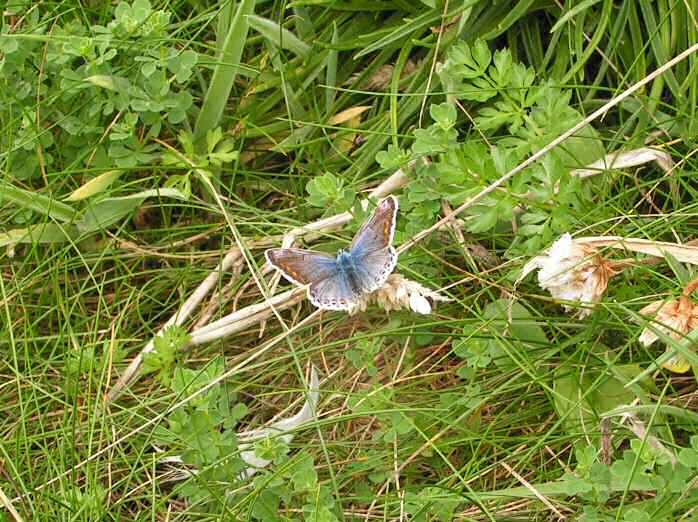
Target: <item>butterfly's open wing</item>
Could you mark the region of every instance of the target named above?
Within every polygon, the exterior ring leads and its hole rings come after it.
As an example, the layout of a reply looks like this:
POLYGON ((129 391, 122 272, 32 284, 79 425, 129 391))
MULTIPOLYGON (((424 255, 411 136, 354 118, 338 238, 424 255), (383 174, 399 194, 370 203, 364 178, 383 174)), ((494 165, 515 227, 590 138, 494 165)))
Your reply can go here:
POLYGON ((358 258, 366 254, 380 250, 391 245, 393 238, 395 227, 398 204, 397 199, 393 196, 388 196, 379 203, 371 216, 363 225, 356 235, 351 245, 350 251, 352 255, 358 258))
POLYGON ((333 310, 345 310, 351 307, 359 297, 351 289, 345 275, 338 270, 336 258, 325 253, 293 248, 286 249, 278 248, 265 251, 266 257, 270 264, 280 271, 286 279, 299 285, 309 284, 308 295, 311 303, 319 308, 333 310))
POLYGON ((372 215, 359 231, 353 241, 350 252, 354 261, 356 276, 359 286, 363 292, 369 293, 374 291, 382 286, 396 266, 398 256, 395 248, 391 245, 394 234, 398 205, 397 198, 390 196, 381 201, 372 215))
POLYGON ((311 284, 326 278, 336 275, 337 271, 337 265, 335 257, 324 253, 313 251, 294 248, 276 248, 266 250, 265 255, 269 263, 282 273, 283 276, 288 280, 299 285, 311 284))

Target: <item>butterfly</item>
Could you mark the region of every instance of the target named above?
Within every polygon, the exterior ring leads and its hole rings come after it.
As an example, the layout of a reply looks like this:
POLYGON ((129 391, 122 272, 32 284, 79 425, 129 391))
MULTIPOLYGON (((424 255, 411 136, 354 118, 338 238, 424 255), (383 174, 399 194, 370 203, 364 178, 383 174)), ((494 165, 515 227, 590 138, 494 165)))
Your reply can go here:
POLYGON ((309 285, 308 296, 312 304, 321 309, 334 310, 347 310, 353 308, 362 296, 378 289, 383 285, 397 264, 398 254, 392 244, 399 201, 394 197, 390 196, 380 201, 372 215, 362 226, 354 238, 348 250, 342 250, 335 256, 316 251, 293 248, 279 248, 266 250, 265 254, 267 261, 289 281, 298 285, 309 285))

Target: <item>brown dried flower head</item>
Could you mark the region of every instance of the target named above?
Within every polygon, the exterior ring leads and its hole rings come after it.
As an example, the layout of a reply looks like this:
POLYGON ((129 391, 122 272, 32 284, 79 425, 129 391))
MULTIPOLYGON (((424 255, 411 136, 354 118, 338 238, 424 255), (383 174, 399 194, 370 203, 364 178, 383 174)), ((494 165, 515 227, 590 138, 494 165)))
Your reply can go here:
MULTIPOLYGON (((652 328, 648 327, 644 328, 638 340, 645 346, 649 346, 659 339, 658 330, 676 340, 682 339, 698 327, 698 304, 689 299, 685 292, 678 300, 664 300, 653 302, 639 311, 641 315, 653 318, 652 328)), ((686 373, 691 367, 690 363, 679 353, 671 348, 667 348, 667 352, 672 352, 672 356, 661 365, 663 367, 677 373, 686 373)))

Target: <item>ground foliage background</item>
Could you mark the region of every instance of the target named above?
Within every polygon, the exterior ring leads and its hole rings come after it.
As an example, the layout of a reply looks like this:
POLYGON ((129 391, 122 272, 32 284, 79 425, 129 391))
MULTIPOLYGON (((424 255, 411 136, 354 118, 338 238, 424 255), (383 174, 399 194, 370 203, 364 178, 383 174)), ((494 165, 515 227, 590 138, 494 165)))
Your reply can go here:
POLYGON ((263 300, 256 279, 264 265, 263 249, 278 244, 289 229, 348 210, 357 218, 338 230, 322 233, 306 245, 332 252, 344 247, 366 215, 359 202, 399 168, 406 172, 395 243, 411 239, 609 100, 698 41, 694 3, 678 1, 295 0, 79 2, 13 0, 3 6, 0 31, 0 200, 2 216, 0 394, 0 486, 4 520, 236 520, 329 522, 339 520, 689 520, 697 504, 698 452, 695 376, 656 367, 664 348, 637 343, 644 324, 637 311, 653 301, 678 297, 696 269, 670 256, 650 264, 645 256, 613 254, 637 261, 612 280, 601 304, 585 319, 565 310, 530 279, 514 285, 523 265, 562 235, 614 235, 680 243, 696 239, 696 56, 690 56, 400 256, 399 272, 453 299, 427 315, 371 308, 358 314, 318 313, 299 326, 313 308, 306 301, 228 337, 184 349, 193 326, 263 300), (223 274, 210 295, 180 329, 169 329, 146 357, 135 382, 111 402, 104 399, 128 364, 233 246, 244 246, 246 257, 223 274), (294 431, 294 438, 264 437, 252 449, 269 464, 248 479, 237 433, 266 426, 275 416, 289 417, 303 406, 311 363, 321 375, 317 417, 294 431), (571 173, 611 152, 647 146, 659 147, 674 160, 668 172, 652 163, 582 178, 571 173), (281 342, 171 413, 171 407, 281 335, 281 342), (632 417, 607 413, 627 404, 632 417))

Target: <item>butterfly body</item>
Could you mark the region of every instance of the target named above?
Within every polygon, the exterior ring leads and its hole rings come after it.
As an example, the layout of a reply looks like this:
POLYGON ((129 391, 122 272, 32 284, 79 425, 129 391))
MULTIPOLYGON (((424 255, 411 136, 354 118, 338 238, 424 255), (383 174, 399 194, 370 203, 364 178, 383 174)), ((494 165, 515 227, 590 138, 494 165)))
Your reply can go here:
POLYGON ((309 285, 308 293, 310 301, 319 308, 334 310, 346 310, 352 308, 364 294, 370 293, 381 287, 397 264, 397 252, 391 244, 394 232, 398 201, 390 195, 379 203, 373 214, 358 232, 348 250, 342 250, 335 256, 315 251, 291 248, 287 249, 270 249, 265 252, 268 261, 288 280, 299 285, 309 285))

